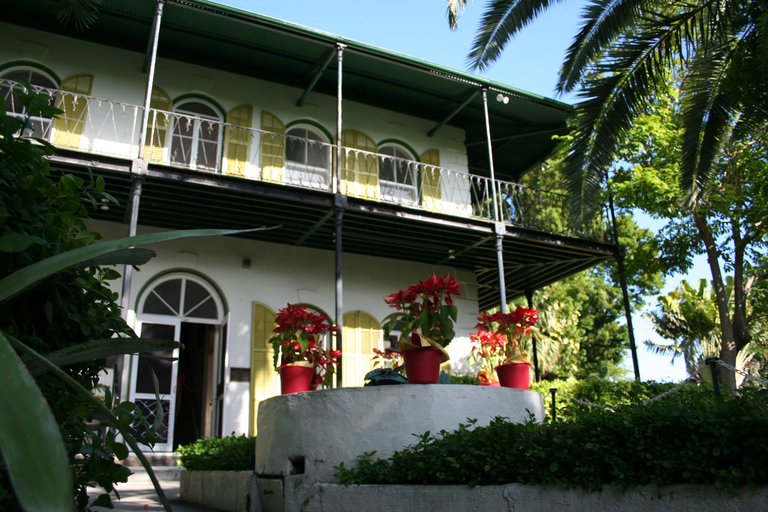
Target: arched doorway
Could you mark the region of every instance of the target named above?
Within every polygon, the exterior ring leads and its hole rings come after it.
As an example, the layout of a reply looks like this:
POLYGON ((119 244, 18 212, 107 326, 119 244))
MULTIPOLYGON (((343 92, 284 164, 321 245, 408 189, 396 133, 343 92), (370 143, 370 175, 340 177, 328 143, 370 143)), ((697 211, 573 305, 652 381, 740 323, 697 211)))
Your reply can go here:
POLYGON ((142 337, 168 339, 181 342, 185 348, 162 353, 154 353, 152 358, 133 356, 131 368, 131 399, 147 418, 151 425, 159 415, 153 375, 157 378, 161 404, 165 413, 161 427, 157 433, 154 452, 172 452, 179 444, 188 444, 200 438, 221 435, 223 423, 223 403, 226 345, 226 315, 224 303, 216 288, 208 281, 196 275, 179 272, 159 276, 149 284, 140 295, 137 310, 137 331, 142 337))

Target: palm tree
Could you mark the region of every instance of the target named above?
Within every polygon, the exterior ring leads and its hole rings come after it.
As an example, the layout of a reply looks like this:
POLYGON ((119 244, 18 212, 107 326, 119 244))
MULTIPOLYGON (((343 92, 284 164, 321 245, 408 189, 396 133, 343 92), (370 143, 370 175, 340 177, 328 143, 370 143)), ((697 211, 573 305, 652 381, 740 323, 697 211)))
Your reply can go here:
MULTIPOLYGON (((689 375, 702 366, 707 358, 718 357, 721 351, 721 338, 719 324, 717 320, 717 307, 715 295, 705 280, 701 278, 695 288, 683 280, 677 289, 663 296, 658 297, 658 310, 647 314, 657 334, 672 343, 666 344, 646 340, 645 344, 652 352, 662 355, 671 355, 673 362, 679 355, 683 357, 689 375)), ((741 371, 746 371, 755 355, 751 344, 737 354, 735 367, 741 371)), ((753 335, 762 342, 767 334, 761 326, 753 335)), ((734 282, 733 278, 728 278, 728 294, 732 297, 734 282)), ((737 377, 737 386, 743 381, 743 377, 737 377)), ((709 377, 705 370, 701 377, 709 377)))
MULTIPOLYGON (((635 117, 647 109, 649 101, 663 84, 666 72, 682 63, 683 136, 681 166, 681 187, 709 259, 722 335, 721 360, 734 365, 737 354, 750 340, 744 313, 745 287, 737 286, 733 322, 730 317, 723 279, 718 262, 719 254, 706 214, 700 207, 706 203, 714 181, 716 161, 731 134, 747 132, 765 124, 768 119, 768 95, 763 84, 768 83, 768 13, 765 0, 590 0, 583 13, 583 24, 567 52, 557 85, 561 93, 573 92, 579 86, 582 100, 577 106, 572 133, 573 137, 565 168, 574 216, 583 222, 596 211, 598 194, 606 182, 608 170, 615 161, 617 141, 629 130, 635 117)), ((479 27, 469 58, 472 68, 482 70, 499 58, 508 40, 553 3, 549 0, 490 0, 479 27)), ((467 0, 450 0, 449 19, 454 25, 467 0)), ((735 379, 726 379, 726 387, 735 390, 735 379)))

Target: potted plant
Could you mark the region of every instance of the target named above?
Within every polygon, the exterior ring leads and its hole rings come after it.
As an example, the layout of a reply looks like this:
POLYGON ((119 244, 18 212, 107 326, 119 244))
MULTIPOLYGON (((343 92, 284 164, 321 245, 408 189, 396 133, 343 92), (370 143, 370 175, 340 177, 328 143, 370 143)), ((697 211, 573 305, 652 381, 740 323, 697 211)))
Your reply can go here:
POLYGON ((457 308, 451 297, 464 294, 459 289, 460 283, 447 274, 441 278, 434 273, 425 281, 419 282, 384 298, 388 305, 398 310, 384 326, 384 336, 388 337, 390 332, 397 327, 401 333, 397 348, 403 354, 406 376, 409 383, 439 383, 439 363, 449 361, 449 356, 445 349, 455 336, 454 323, 457 318, 457 308))
POLYGON ((337 350, 327 350, 322 347, 323 337, 327 334, 335 335, 340 329, 329 324, 326 316, 308 311, 307 307, 288 304, 285 308, 278 310, 275 320, 277 327, 272 331, 276 334, 269 340, 273 349, 273 362, 275 369, 281 376, 281 390, 283 394, 315 389, 321 384, 327 387, 331 386, 341 352, 337 350))
POLYGON ((477 376, 478 385, 495 386, 500 386, 497 374, 495 368, 503 363, 506 358, 505 348, 508 342, 507 336, 495 330, 488 331, 481 328, 477 333, 470 334, 470 339, 472 343, 472 349, 468 361, 471 367, 480 367, 477 376))
POLYGON ((539 311, 533 308, 524 308, 518 306, 513 313, 504 313, 500 311, 492 314, 482 312, 478 317, 479 322, 476 327, 482 331, 496 332, 498 336, 506 336, 506 341, 501 352, 503 360, 495 369, 501 386, 522 389, 529 389, 531 364, 521 346, 522 337, 530 334, 533 326, 537 323, 539 311))

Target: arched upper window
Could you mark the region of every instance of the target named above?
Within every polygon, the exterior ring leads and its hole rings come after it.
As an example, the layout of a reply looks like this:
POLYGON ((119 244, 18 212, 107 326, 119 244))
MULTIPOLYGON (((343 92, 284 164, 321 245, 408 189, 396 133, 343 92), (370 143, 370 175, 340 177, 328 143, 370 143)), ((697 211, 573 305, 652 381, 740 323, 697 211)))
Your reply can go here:
POLYGON ((418 171, 418 164, 414 162, 412 157, 400 146, 393 144, 386 144, 379 148, 380 157, 379 164, 379 174, 381 193, 381 197, 386 200, 411 205, 418 204, 418 192, 416 187, 418 171))
POLYGON ((287 129, 285 144, 286 167, 287 171, 286 182, 314 188, 326 188, 329 183, 329 173, 331 158, 331 146, 323 135, 320 130, 308 125, 297 125, 287 129))
MULTIPOLYGON (((26 116, 27 112, 19 98, 13 92, 14 90, 18 91, 22 91, 21 82, 28 82, 37 93, 42 89, 56 90, 58 86, 52 78, 36 70, 28 69, 10 69, 0 74, 0 95, 5 101, 5 110, 9 115, 22 118, 26 116)), ((30 118, 32 125, 33 134, 38 137, 46 137, 49 132, 52 117, 43 117, 38 115, 30 118)), ((50 104, 54 103, 53 94, 50 104)), ((32 133, 27 133, 27 135, 32 135, 32 133)))
POLYGON ((215 290, 201 280, 194 279, 187 275, 170 275, 156 281, 151 289, 143 295, 139 308, 140 314, 172 316, 199 321, 209 320, 219 322, 223 316, 222 305, 215 290))
POLYGON ((198 99, 178 103, 174 108, 174 113, 170 159, 170 163, 198 169, 217 170, 219 158, 221 141, 221 117, 214 108, 198 99))

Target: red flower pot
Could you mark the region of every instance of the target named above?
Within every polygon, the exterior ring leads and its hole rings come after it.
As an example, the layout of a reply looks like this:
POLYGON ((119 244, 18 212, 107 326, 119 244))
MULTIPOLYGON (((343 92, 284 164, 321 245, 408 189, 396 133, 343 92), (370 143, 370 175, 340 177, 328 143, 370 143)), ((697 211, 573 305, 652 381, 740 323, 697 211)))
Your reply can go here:
POLYGON ((502 387, 514 388, 528 390, 529 388, 531 363, 511 363, 498 366, 495 369, 502 387))
POLYGON ((437 349, 431 348, 421 348, 417 349, 404 350, 402 353, 404 361, 406 376, 409 384, 437 384, 439 381, 441 358, 441 354, 437 349))
POLYGON ((300 392, 309 391, 311 387, 314 371, 313 367, 293 365, 283 365, 278 368, 281 379, 281 390, 282 394, 286 394, 300 392))

